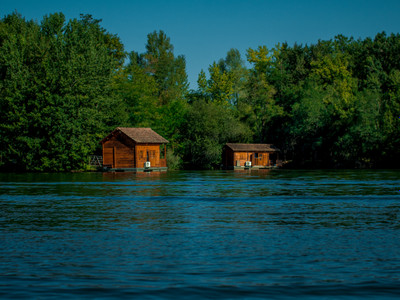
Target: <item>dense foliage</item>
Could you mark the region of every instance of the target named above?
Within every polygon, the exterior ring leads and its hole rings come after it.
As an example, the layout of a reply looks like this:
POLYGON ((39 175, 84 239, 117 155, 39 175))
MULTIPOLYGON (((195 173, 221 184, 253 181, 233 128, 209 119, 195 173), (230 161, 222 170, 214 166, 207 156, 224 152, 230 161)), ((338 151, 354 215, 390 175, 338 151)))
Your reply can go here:
POLYGON ((47 170, 59 171, 84 168, 88 157, 96 148, 105 131, 109 130, 117 123, 124 120, 124 106, 112 86, 112 78, 122 65, 123 59, 123 47, 116 36, 108 34, 99 26, 99 21, 86 16, 66 22, 63 14, 55 14, 44 17, 41 24, 26 20, 15 13, 1 20, 0 27, 0 154, 2 163, 9 167, 38 171, 47 170))
POLYGON ((236 49, 229 50, 225 58, 210 64, 207 74, 203 70, 198 76, 198 90, 188 90, 185 58, 174 54, 170 38, 162 31, 149 33, 145 53, 125 53, 120 39, 102 28, 99 21, 88 15, 67 21, 62 13, 45 16, 40 23, 29 21, 15 13, 0 19, 0 166, 7 170, 59 171, 85 169, 89 156, 100 149, 99 141, 116 126, 151 127, 170 141, 168 159, 171 167, 198 168, 218 168, 221 162, 222 146, 227 142, 273 143, 281 149, 285 159, 291 161, 294 166, 333 167, 400 167, 400 35, 380 33, 373 39, 356 40, 340 36, 311 45, 296 45, 280 44, 271 49, 264 46, 248 50, 246 56, 249 68, 236 49))

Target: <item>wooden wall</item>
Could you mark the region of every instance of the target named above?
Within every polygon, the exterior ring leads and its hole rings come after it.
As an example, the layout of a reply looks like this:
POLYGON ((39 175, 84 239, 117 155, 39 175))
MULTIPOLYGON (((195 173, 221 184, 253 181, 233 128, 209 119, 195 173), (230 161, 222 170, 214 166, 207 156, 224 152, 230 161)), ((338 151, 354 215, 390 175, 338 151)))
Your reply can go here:
POLYGON ((258 153, 258 158, 256 158, 256 153, 253 153, 252 158, 252 165, 267 166, 269 165, 269 153, 263 152, 262 153, 258 153))
POLYGON ((237 161, 240 161, 240 166, 245 166, 245 162, 248 161, 250 161, 250 154, 247 152, 234 152, 233 161, 233 165, 236 166, 237 166, 237 161))
POLYGON ((139 144, 137 145, 136 146, 136 164, 138 168, 143 168, 145 164, 146 161, 150 161, 151 165, 151 167, 160 167, 160 145, 158 144, 139 144))
POLYGON ((104 143, 103 144, 103 166, 110 166, 113 168, 135 168, 135 153, 133 145, 126 145, 125 142, 120 141, 117 137, 113 137, 104 143))
POLYGON ((252 166, 258 165, 259 166, 268 166, 270 162, 269 155, 269 153, 265 152, 233 152, 231 149, 227 148, 225 150, 225 157, 223 158, 223 162, 225 166, 230 167, 237 166, 237 161, 241 162, 240 163, 240 166, 245 166, 245 162, 247 161, 251 161, 252 162, 252 166), (258 157, 256 159, 256 153, 258 157))
POLYGON ((110 139, 103 143, 103 165, 113 168, 145 168, 145 162, 150 161, 151 167, 167 167, 166 157, 160 159, 160 144, 136 144, 130 139, 123 134, 119 134, 110 138, 110 139))

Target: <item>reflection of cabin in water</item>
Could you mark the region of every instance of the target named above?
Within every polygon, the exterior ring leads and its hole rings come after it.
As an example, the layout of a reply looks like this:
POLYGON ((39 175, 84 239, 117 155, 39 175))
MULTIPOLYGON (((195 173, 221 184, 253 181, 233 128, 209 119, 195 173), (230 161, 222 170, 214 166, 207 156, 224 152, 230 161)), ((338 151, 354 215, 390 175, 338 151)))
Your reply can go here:
POLYGON ((234 169, 255 168, 253 169, 262 168, 269 168, 281 165, 281 162, 279 159, 279 154, 280 150, 274 146, 270 144, 243 144, 227 143, 224 148, 223 153, 223 164, 226 169, 234 169))
POLYGON ((167 170, 166 151, 166 144, 169 142, 150 128, 134 128, 118 127, 107 136, 101 142, 103 150, 103 167, 106 168, 117 171, 135 171, 156 170, 158 171, 167 170))

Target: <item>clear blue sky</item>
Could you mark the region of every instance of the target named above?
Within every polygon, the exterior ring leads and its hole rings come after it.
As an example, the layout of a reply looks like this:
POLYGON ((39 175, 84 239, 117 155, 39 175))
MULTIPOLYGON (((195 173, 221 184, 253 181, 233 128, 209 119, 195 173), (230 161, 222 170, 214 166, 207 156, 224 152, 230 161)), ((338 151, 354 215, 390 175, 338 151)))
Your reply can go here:
POLYGON ((61 1, 53 0, 36 1, 28 0, 2 0, 0 6, 1 17, 16 11, 26 18, 40 21, 44 15, 56 12, 63 12, 67 18, 78 18, 80 13, 92 14, 94 18, 102 19, 102 25, 106 30, 119 36, 124 44, 126 51, 144 52, 148 33, 161 29, 171 38, 175 55, 185 55, 188 74, 192 89, 196 87, 197 76, 202 68, 206 71, 211 63, 224 57, 229 49, 234 48, 239 49, 244 59, 247 48, 265 45, 270 48, 280 42, 310 44, 322 40, 330 39, 339 34, 356 38, 374 37, 378 32, 385 31, 389 33, 400 33, 400 0, 322 0, 304 1, 234 0, 189 0, 185 1, 159 0, 136 1, 120 0, 61 1))

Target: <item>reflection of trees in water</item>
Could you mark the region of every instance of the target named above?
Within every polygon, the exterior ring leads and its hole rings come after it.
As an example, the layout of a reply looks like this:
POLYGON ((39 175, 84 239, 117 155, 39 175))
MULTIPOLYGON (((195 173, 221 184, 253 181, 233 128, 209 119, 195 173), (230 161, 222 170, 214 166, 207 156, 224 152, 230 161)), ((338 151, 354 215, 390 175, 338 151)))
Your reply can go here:
POLYGON ((139 178, 158 179, 169 176, 167 172, 162 172, 152 171, 150 172, 103 172, 102 175, 103 179, 110 180, 122 181, 129 180, 134 180, 139 178))
POLYGON ((363 226, 399 228, 399 206, 395 203, 382 202, 376 207, 360 201, 364 195, 370 199, 375 196, 389 195, 398 196, 398 171, 314 171, 268 170, 246 171, 219 171, 160 173, 109 173, 62 175, 61 177, 36 175, 35 180, 28 176, 24 181, 22 176, 3 180, 0 207, 0 227, 28 230, 115 230, 128 227, 132 228, 169 230, 173 228, 192 230, 196 228, 213 228, 249 226, 254 225, 265 229, 272 225, 278 226, 327 227, 341 226, 353 228, 363 226))
POLYGON ((112 197, 109 201, 114 201, 114 198, 118 199, 118 196, 124 196, 124 208, 119 210, 118 215, 120 221, 124 222, 128 225, 136 225, 151 229, 165 229, 169 228, 175 224, 181 224, 187 222, 179 202, 171 198, 166 199, 165 197, 170 197, 176 195, 176 190, 170 183, 171 181, 165 179, 170 179, 174 180, 174 176, 166 172, 117 172, 113 173, 109 173, 103 173, 103 181, 107 182, 105 189, 107 194, 112 197))
POLYGON ((107 173, 103 173, 103 185, 104 191, 107 195, 112 196, 120 195, 123 196, 146 196, 157 197, 170 195, 169 190, 170 189, 164 179, 168 178, 168 175, 164 172, 109 172, 107 173))
POLYGON ((135 212, 136 219, 136 223, 140 228, 144 229, 148 229, 165 230, 177 228, 182 226, 183 224, 190 223, 190 218, 187 214, 186 210, 186 206, 182 206, 179 201, 169 200, 165 201, 162 199, 153 200, 151 199, 147 199, 136 202, 135 212))
POLYGON ((236 177, 245 177, 254 176, 262 178, 266 178, 270 175, 272 170, 270 169, 237 169, 239 170, 230 171, 228 172, 232 172, 235 178, 236 177))

